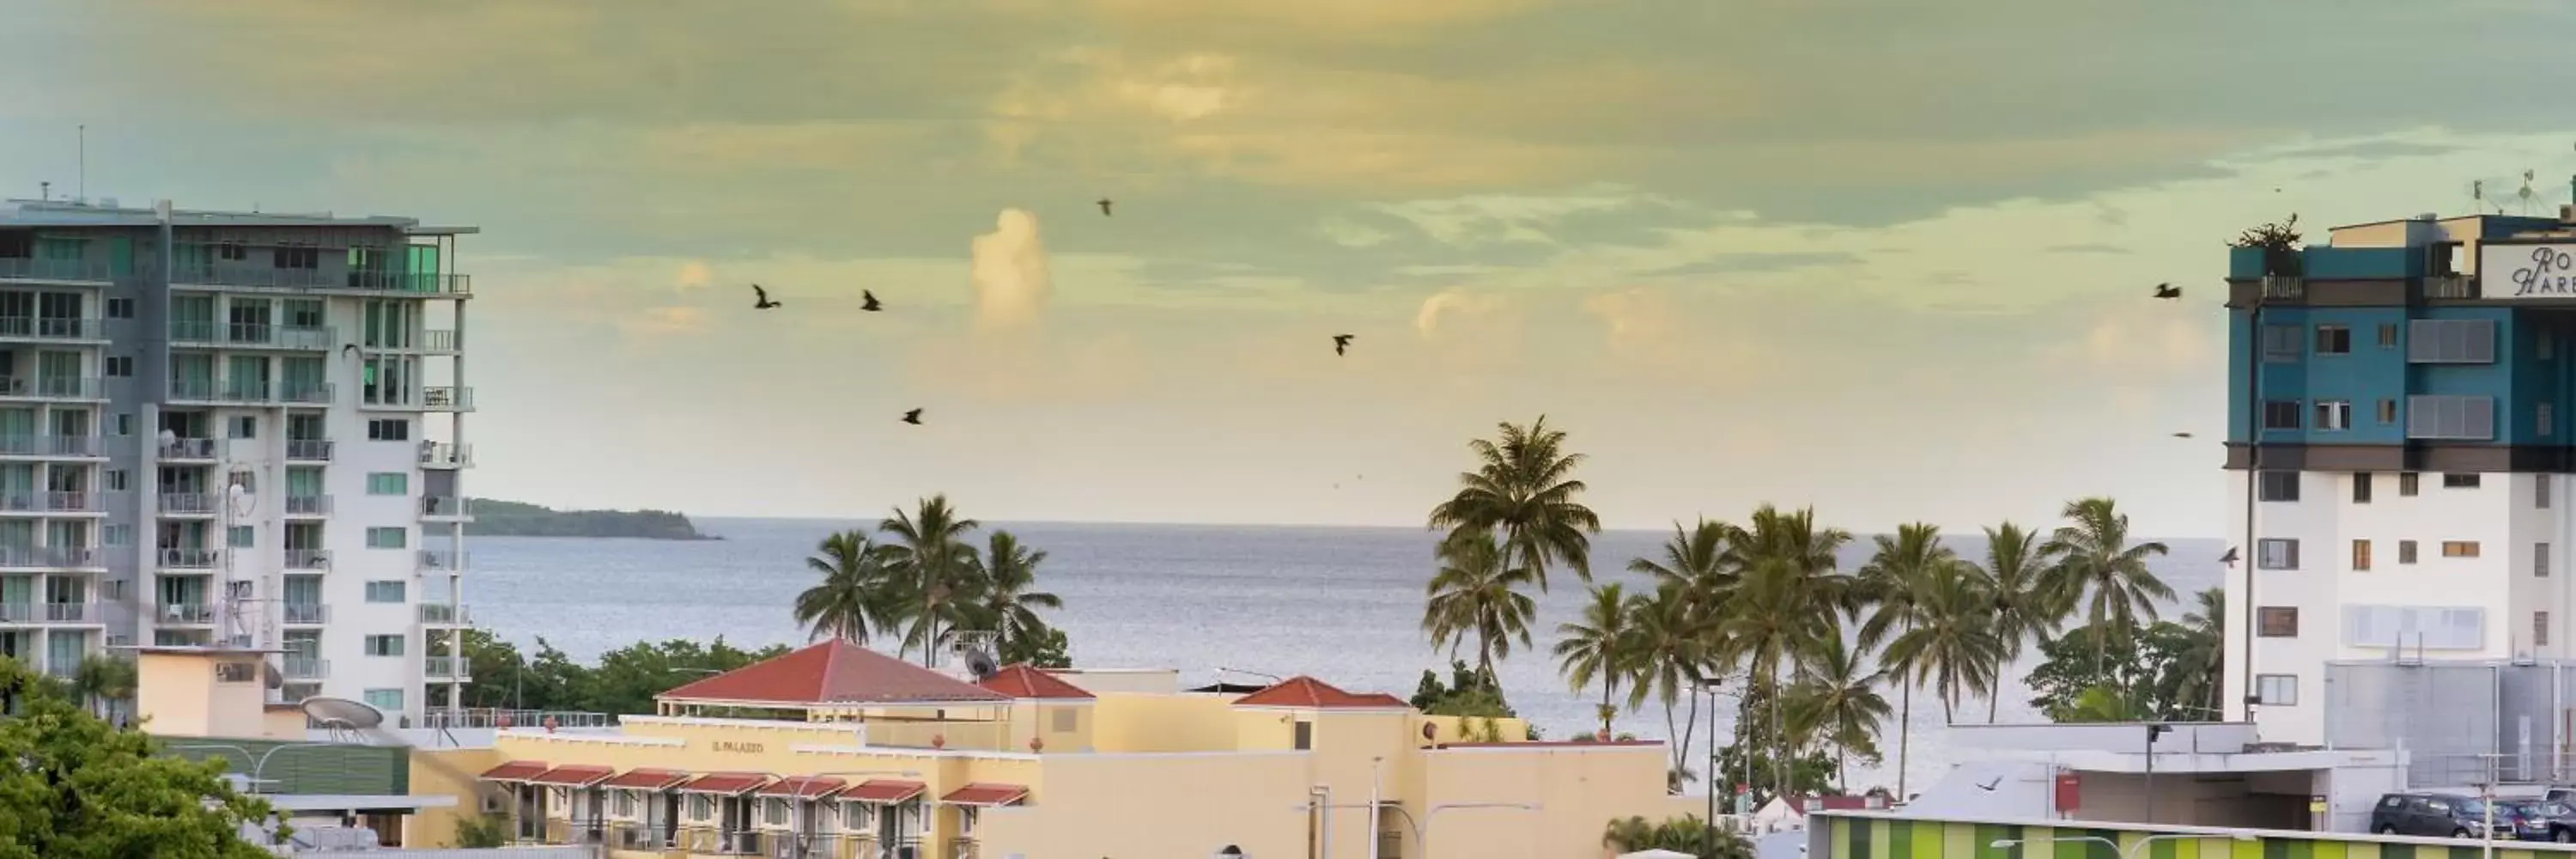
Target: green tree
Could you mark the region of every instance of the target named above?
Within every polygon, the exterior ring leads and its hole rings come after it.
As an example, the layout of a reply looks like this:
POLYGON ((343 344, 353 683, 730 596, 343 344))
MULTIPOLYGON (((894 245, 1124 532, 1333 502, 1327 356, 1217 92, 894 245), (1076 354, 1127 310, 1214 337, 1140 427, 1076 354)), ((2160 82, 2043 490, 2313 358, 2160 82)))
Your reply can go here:
POLYGON ((454 848, 496 848, 505 846, 509 839, 509 823, 507 818, 499 815, 480 813, 460 818, 457 824, 454 848))
POLYGON ((1630 602, 1633 657, 1627 661, 1632 673, 1629 706, 1633 710, 1651 697, 1661 702, 1667 724, 1667 736, 1678 740, 1671 748, 1674 771, 1687 774, 1698 718, 1699 688, 1709 675, 1712 629, 1688 581, 1666 578, 1651 596, 1630 602), (1684 697, 1689 700, 1687 714, 1677 722, 1675 708, 1684 697))
POLYGON ((1779 733, 1765 728, 1764 715, 1772 711, 1767 686, 1752 686, 1739 696, 1732 743, 1717 750, 1717 768, 1709 782, 1720 785, 1741 784, 1748 786, 1751 800, 1757 807, 1778 793, 1781 785, 1796 793, 1820 793, 1829 791, 1835 779, 1836 759, 1807 738, 1791 737, 1785 746, 1792 751, 1784 755, 1777 751, 1785 745, 1770 739, 1779 733))
POLYGON ((108 718, 118 709, 121 702, 129 702, 136 693, 138 681, 137 667, 133 659, 104 654, 95 654, 83 658, 77 666, 72 679, 72 689, 87 707, 103 718, 108 718))
POLYGON ((1050 627, 1037 610, 1059 610, 1064 606, 1061 598, 1052 593, 1036 590, 1038 569, 1048 556, 1046 551, 1031 549, 1006 530, 996 530, 989 534, 984 555, 974 558, 971 569, 971 596, 961 604, 968 628, 995 633, 997 648, 1008 649, 1014 642, 1049 631, 1050 627))
POLYGON ((1991 601, 1977 568, 1955 562, 1932 569, 1917 585, 1921 620, 1916 626, 1890 642, 1885 652, 1886 662, 1912 674, 1909 682, 1929 682, 1941 699, 1945 723, 1955 723, 1955 708, 1964 695, 1990 695, 2002 665, 2003 643, 1993 634, 1991 601))
POLYGON ((615 714, 654 713, 653 699, 661 693, 714 674, 728 672, 787 652, 787 647, 775 645, 758 650, 746 650, 732 646, 721 636, 706 644, 684 639, 673 639, 658 643, 639 643, 603 653, 596 667, 583 672, 576 686, 575 706, 562 709, 615 714))
POLYGON ((269 859, 273 853, 240 837, 243 824, 272 822, 272 811, 265 801, 235 793, 220 776, 221 762, 194 762, 164 753, 160 742, 142 732, 119 730, 92 714, 14 659, 0 657, 0 684, 15 705, 14 718, 0 719, 0 756, 14 765, 0 769, 0 859, 116 859, 145 856, 179 859, 269 859))
POLYGON ((1628 594, 1621 583, 1594 584, 1580 621, 1558 625, 1559 640, 1553 649, 1561 674, 1576 693, 1598 680, 1603 695, 1596 714, 1601 721, 1600 733, 1607 735, 1613 730, 1613 721, 1620 709, 1612 702, 1618 686, 1631 672, 1635 657, 1634 630, 1628 625, 1632 614, 1630 603, 1637 598, 1628 594))
POLYGON ((852 530, 832 534, 819 541, 816 554, 806 559, 808 569, 820 575, 823 581, 797 595, 792 609, 796 623, 808 629, 814 639, 829 637, 864 645, 887 614, 889 586, 883 560, 884 555, 864 531, 852 530))
POLYGON ((1072 668, 1068 639, 1062 630, 1049 627, 1004 642, 999 648, 998 658, 1004 665, 1023 664, 1039 668, 1072 668))
MULTIPOLYGON (((1875 551, 1859 572, 1853 585, 1859 600, 1869 606, 1857 640, 1862 651, 1878 651, 1892 639, 1908 635, 1927 621, 1926 585, 1939 571, 1961 565, 1954 552, 1943 543, 1937 527, 1923 523, 1901 524, 1897 534, 1874 536, 1875 551)), ((1916 666, 1882 652, 1881 662, 1887 666, 1889 678, 1900 689, 1899 718, 1898 792, 1904 792, 1910 753, 1911 694, 1919 684, 1916 666)))
POLYGON ((972 587, 975 550, 964 538, 981 526, 976 520, 960 516, 943 493, 920 500, 912 513, 897 508, 892 517, 880 521, 879 530, 893 539, 886 549, 885 565, 897 586, 893 595, 903 627, 903 648, 921 647, 924 665, 933 665, 942 626, 954 626, 963 618, 959 603, 972 587))
MULTIPOLYGON (((1985 529, 1989 555, 1982 568, 1993 603, 1994 633, 2004 647, 2003 664, 2015 664, 2032 642, 2056 635, 2073 611, 2073 596, 2053 580, 2054 557, 2046 550, 2047 543, 2036 534, 2010 522, 1985 529)), ((1988 695, 1990 725, 1996 721, 2000 695, 1988 695)))
POLYGON ((1498 532, 1509 558, 1501 567, 1528 571, 1542 592, 1548 591, 1547 569, 1552 561, 1573 568, 1586 583, 1591 580, 1589 535, 1600 532, 1599 518, 1578 499, 1587 487, 1571 475, 1586 457, 1565 451, 1566 432, 1546 427, 1543 415, 1526 427, 1500 422, 1497 440, 1475 439, 1469 445, 1477 460, 1477 470, 1459 474, 1460 489, 1448 500, 1434 507, 1427 526, 1451 531, 1453 535, 1469 532, 1498 532))
POLYGON ((1659 849, 1688 854, 1699 859, 1751 859, 1756 854, 1753 845, 1741 836, 1718 828, 1698 816, 1686 814, 1682 817, 1656 823, 1639 816, 1612 820, 1605 827, 1602 845, 1622 853, 1659 849))
POLYGON ((1425 669, 1409 704, 1425 714, 1462 717, 1513 718, 1517 715, 1503 695, 1500 687, 1487 676, 1472 668, 1463 660, 1452 659, 1449 682, 1444 683, 1436 671, 1425 669))
POLYGON ((2079 628, 2062 637, 2041 641, 2037 647, 2043 659, 2024 679, 2033 693, 2030 704, 2053 722, 2098 721, 2099 708, 2088 708, 2083 700, 2087 692, 2098 688, 2124 705, 2121 709, 2139 719, 2174 721, 2198 719, 2205 715, 2205 694, 2191 688, 2189 655, 2206 646, 2207 637, 2179 623, 2163 620, 2124 636, 2093 636, 2090 630, 2079 628), (2107 641, 2107 650, 2094 648, 2092 641, 2107 641))
POLYGON ((2224 664, 2223 622, 2226 615, 2226 597, 2222 588, 2208 588, 2195 594, 2196 609, 2184 616, 2180 625, 2189 635, 2189 645, 2177 656, 2180 675, 2177 693, 2183 700, 2207 708, 2208 712, 2191 717, 2214 716, 2222 711, 2221 700, 2224 664))
POLYGON ((1881 726, 1892 714, 1892 708, 1875 687, 1887 677, 1884 671, 1865 666, 1863 652, 1846 646, 1840 637, 1827 639, 1812 660, 1802 667, 1797 684, 1789 688, 1789 710, 1793 734, 1834 748, 1837 782, 1847 792, 1849 759, 1857 753, 1866 763, 1879 760, 1876 738, 1881 726))
POLYGON ((1755 511, 1747 526, 1729 539, 1740 576, 1716 630, 1720 644, 1719 663, 1744 666, 1753 679, 1747 691, 1769 703, 1774 749, 1775 783, 1788 781, 1787 767, 1791 752, 1779 687, 1791 669, 1814 657, 1824 639, 1841 636, 1840 613, 1852 604, 1854 589, 1849 578, 1838 573, 1837 551, 1852 539, 1848 530, 1816 526, 1812 509, 1784 513, 1767 503, 1755 511))
POLYGON ((2062 514, 2070 522, 2057 530, 2045 550, 2060 556, 2057 587, 2068 593, 2083 593, 2082 604, 2097 654, 2097 669, 2107 669, 2109 639, 2126 635, 2141 622, 2158 620, 2157 603, 2174 599, 2174 592, 2149 569, 2146 559, 2168 553, 2163 542, 2131 542, 2128 517, 2118 512, 2112 499, 2096 497, 2068 502, 2062 514))
POLYGON ((1531 640, 1527 627, 1536 610, 1534 599, 1517 589, 1531 579, 1528 570, 1508 566, 1505 552, 1491 531, 1473 530, 1456 532, 1442 541, 1436 553, 1441 566, 1427 585, 1422 627, 1435 645, 1454 654, 1472 638, 1479 672, 1492 679, 1495 659, 1508 656, 1514 638, 1527 645, 1531 640))

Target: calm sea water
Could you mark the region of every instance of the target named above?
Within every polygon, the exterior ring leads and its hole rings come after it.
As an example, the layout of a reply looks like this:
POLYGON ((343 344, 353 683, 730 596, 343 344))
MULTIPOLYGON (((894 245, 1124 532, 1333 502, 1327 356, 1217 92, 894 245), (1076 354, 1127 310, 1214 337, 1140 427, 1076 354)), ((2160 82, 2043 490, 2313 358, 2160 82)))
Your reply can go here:
MULTIPOLYGON (((1067 601, 1054 621, 1069 634, 1076 664, 1088 667, 1177 667, 1191 684, 1216 681, 1219 666, 1276 675, 1310 674, 1347 689, 1410 695, 1424 669, 1447 665, 1419 631, 1423 587, 1432 569, 1433 535, 1418 529, 1029 523, 1002 525, 1048 553, 1041 584, 1067 601)), ((823 536, 850 523, 816 520, 708 519, 700 527, 727 539, 701 542, 560 538, 475 537, 467 597, 480 624, 525 647, 540 636, 579 660, 639 640, 722 637, 749 646, 808 641, 789 616, 793 596, 816 580, 802 563, 823 536)), ((1570 691, 1545 653, 1557 624, 1575 619, 1585 596, 1582 583, 1561 570, 1551 576, 1552 592, 1541 596, 1534 650, 1514 652, 1498 669, 1514 707, 1553 738, 1590 731, 1597 692, 1570 691)), ((1944 737, 1939 702, 1918 691, 1908 786, 1918 790, 1959 760, 1944 737)), ((2156 573, 2183 595, 2221 583, 2220 540, 2167 540, 2174 552, 2156 562, 2156 573)), ((1603 532, 1595 541, 1593 567, 1606 580, 1636 580, 1623 571, 1629 559, 1658 552, 1668 532, 1603 532)), ((1853 785, 1894 784, 1895 724, 1885 727, 1886 766, 1853 772, 1853 785)), ((2018 680, 2027 664, 2017 668, 2001 706, 2001 721, 2035 720, 2018 680)), ((1654 738, 1666 735, 1661 708, 1622 717, 1618 728, 1654 738)), ((1982 537, 1971 535, 1951 540, 1964 557, 1983 559, 1982 537)), ((1867 559, 1866 537, 1842 556, 1847 570, 1867 559)), ((1961 721, 1984 720, 1985 704, 1964 706, 1961 721)))

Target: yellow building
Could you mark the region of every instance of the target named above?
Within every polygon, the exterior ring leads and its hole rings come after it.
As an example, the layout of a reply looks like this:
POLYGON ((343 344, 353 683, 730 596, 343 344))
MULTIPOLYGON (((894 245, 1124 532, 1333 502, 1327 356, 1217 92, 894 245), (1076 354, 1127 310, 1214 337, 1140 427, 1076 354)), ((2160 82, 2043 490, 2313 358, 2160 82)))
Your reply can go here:
MULTIPOLYGON (((1600 857, 1605 824, 1635 814, 1657 819, 1695 810, 1697 801, 1666 795, 1666 751, 1659 742, 1527 742, 1521 721, 1426 716, 1387 694, 1352 694, 1311 678, 1295 677, 1247 695, 1182 692, 1175 673, 1100 672, 1098 694, 1077 686, 1087 673, 1010 667, 974 683, 836 640, 674 689, 658 698, 658 714, 627 716, 609 730, 517 725, 497 731, 490 748, 421 752, 466 791, 459 808, 506 816, 519 840, 548 843, 605 843, 619 856, 682 857, 735 855, 947 859, 1242 856, 1323 859, 1600 857), (1371 798, 1384 810, 1372 827, 1371 798)), ((451 831, 455 820, 423 815, 414 834, 451 831)))

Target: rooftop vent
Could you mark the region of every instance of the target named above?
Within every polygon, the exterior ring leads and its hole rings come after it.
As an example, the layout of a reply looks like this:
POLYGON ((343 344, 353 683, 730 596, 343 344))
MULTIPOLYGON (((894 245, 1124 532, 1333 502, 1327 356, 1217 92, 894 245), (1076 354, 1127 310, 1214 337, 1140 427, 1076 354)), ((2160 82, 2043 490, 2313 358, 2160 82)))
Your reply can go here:
POLYGON ((2430 212, 2416 214, 2412 220, 2424 222, 2431 222, 2438 219, 2438 213, 2430 212))

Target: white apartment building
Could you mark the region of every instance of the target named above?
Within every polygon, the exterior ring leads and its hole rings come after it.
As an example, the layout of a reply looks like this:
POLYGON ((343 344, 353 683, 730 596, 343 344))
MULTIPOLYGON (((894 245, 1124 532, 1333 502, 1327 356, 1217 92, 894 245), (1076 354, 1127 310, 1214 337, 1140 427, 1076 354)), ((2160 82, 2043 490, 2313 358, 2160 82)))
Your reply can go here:
POLYGON ((62 676, 102 648, 151 644, 275 649, 267 681, 280 701, 322 695, 363 700, 405 720, 457 699, 467 678, 457 637, 466 624, 463 473, 473 464, 462 426, 474 403, 463 373, 469 279, 455 272, 457 238, 475 228, 424 226, 410 218, 133 209, 98 203, 15 200, 0 204, 0 652, 62 676))

